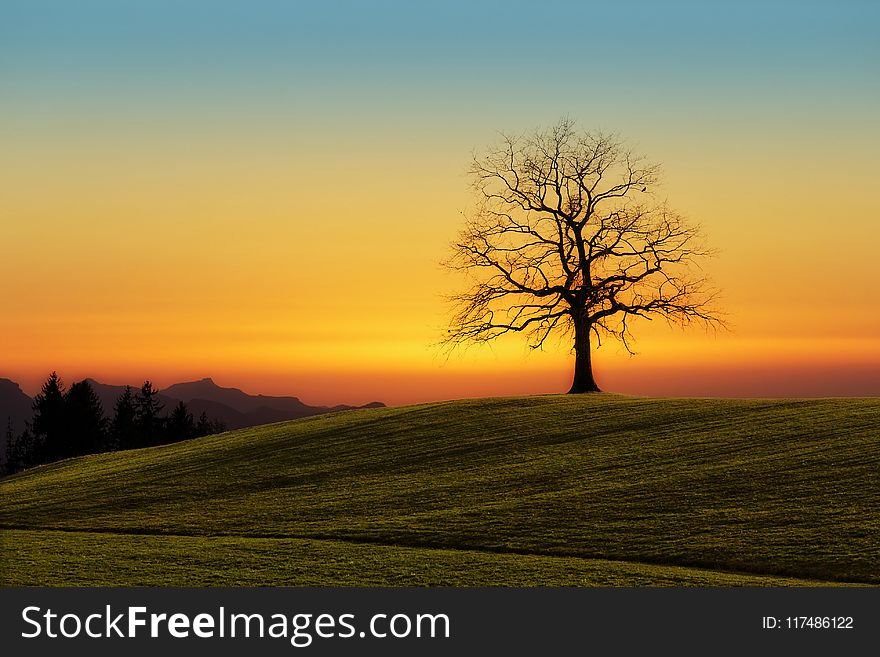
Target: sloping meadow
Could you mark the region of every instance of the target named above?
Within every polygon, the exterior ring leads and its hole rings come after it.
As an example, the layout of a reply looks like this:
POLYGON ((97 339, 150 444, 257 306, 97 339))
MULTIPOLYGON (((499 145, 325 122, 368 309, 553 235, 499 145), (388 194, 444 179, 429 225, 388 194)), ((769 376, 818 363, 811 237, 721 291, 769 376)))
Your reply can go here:
POLYGON ((470 400, 401 408, 352 411, 235 431, 161 447, 77 458, 23 472, 0 482, 0 527, 156 535, 343 540, 360 544, 613 560, 827 580, 880 584, 880 399, 773 400, 642 399, 602 394, 470 400))

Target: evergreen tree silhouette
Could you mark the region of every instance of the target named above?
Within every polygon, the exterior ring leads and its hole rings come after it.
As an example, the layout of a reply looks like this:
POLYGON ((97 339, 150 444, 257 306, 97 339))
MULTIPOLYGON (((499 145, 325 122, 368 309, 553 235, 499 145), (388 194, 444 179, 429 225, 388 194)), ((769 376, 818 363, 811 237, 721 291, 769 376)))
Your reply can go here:
POLYGON ((147 446, 161 443, 161 435, 164 423, 160 413, 164 406, 156 398, 158 390, 154 388, 151 382, 147 379, 142 386, 136 397, 135 403, 136 407, 137 440, 138 446, 147 446))
POLYGON ((210 420, 204 411, 201 413, 195 428, 195 436, 198 437, 224 432, 226 429, 226 425, 222 422, 218 420, 210 420))
POLYGON ((17 471, 17 465, 15 457, 15 446, 16 438, 13 431, 12 420, 8 417, 6 432, 6 441, 4 459, 4 470, 10 474, 17 471))
POLYGON ((95 453, 105 450, 107 441, 107 424, 101 403, 94 390, 86 379, 73 384, 65 395, 65 418, 68 437, 65 442, 66 450, 63 456, 71 456, 95 453))
POLYGON ((211 423, 205 411, 203 411, 200 415, 197 423, 195 427, 195 435, 199 437, 211 434, 211 423))
POLYGON ((40 393, 35 397, 33 405, 34 415, 32 425, 33 436, 42 446, 42 454, 36 460, 46 462, 53 461, 63 457, 67 451, 65 444, 65 406, 63 384, 54 370, 42 387, 40 393))
POLYGON ((195 436, 195 426, 192 415, 188 410, 186 405, 183 401, 179 401, 172 411, 168 418, 166 431, 167 435, 166 442, 175 442, 188 439, 195 436))
POLYGON ((33 401, 34 417, 19 436, 15 436, 10 418, 6 428, 7 442, 2 467, 9 474, 37 465, 73 456, 168 443, 222 432, 227 429, 221 421, 210 419, 205 412, 201 413, 197 424, 185 403, 181 401, 173 408, 169 418, 161 414, 164 407, 157 397, 158 391, 148 379, 136 394, 128 385, 115 403, 112 421, 106 420, 101 402, 91 384, 86 380, 74 383, 65 393, 63 383, 54 370, 33 401))
POLYGON ((123 392, 117 400, 114 409, 114 416, 111 423, 109 449, 114 450, 128 449, 137 446, 138 429, 136 400, 130 386, 126 386, 123 392))
POLYGON ((42 443, 32 433, 29 424, 18 437, 13 436, 11 425, 7 428, 6 471, 10 474, 43 462, 44 453, 42 443))

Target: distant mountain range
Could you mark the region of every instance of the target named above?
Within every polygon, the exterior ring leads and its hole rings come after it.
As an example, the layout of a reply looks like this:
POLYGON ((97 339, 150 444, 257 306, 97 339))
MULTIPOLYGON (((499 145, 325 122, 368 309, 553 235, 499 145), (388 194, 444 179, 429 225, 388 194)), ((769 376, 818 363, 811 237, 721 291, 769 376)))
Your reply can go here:
MULTIPOLYGON (((203 411, 210 418, 224 423, 229 430, 310 416, 336 411, 385 406, 380 402, 373 402, 362 407, 339 405, 331 407, 307 405, 296 397, 281 396, 250 395, 237 388, 226 388, 219 386, 210 377, 198 381, 177 383, 160 390, 157 399, 165 405, 165 412, 182 400, 196 419, 203 411)), ((107 385, 88 379, 101 401, 108 416, 112 414, 116 401, 124 390, 124 386, 107 385)), ((132 386, 133 393, 138 390, 140 386, 132 386)))
MULTIPOLYGON (((236 429, 344 410, 383 407, 382 402, 372 402, 363 406, 336 405, 331 407, 307 405, 296 397, 280 396, 250 395, 237 388, 226 388, 219 386, 209 377, 198 381, 178 383, 161 390, 157 396, 158 401, 164 405, 164 412, 169 412, 180 401, 184 401, 196 420, 203 411, 210 419, 222 421, 228 429, 236 429)), ((23 430, 26 422, 31 421, 33 399, 22 391, 19 385, 8 379, 0 378, 0 459, 5 455, 5 438, 7 422, 11 421, 15 434, 23 430)), ((95 391, 102 404, 106 417, 112 417, 117 399, 123 393, 125 386, 103 384, 92 379, 87 379, 95 391)), ((136 393, 140 387, 132 385, 132 392, 136 393)))
POLYGON ((6 450, 6 440, 7 428, 11 424, 14 433, 18 435, 25 427, 25 422, 31 420, 33 399, 23 392, 18 384, 6 378, 0 378, 0 460, 5 460, 6 450))
POLYGON ((8 423, 12 423, 13 432, 18 433, 24 429, 25 422, 31 420, 33 399, 21 390, 18 384, 6 378, 0 378, 0 422, 3 426, 0 426, 4 441, 8 423))

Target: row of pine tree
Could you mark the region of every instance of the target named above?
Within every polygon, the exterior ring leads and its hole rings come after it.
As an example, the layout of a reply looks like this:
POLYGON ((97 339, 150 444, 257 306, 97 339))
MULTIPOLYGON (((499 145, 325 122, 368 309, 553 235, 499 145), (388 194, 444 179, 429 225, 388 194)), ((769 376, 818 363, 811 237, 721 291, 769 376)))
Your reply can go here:
POLYGON ((15 436, 11 424, 7 427, 5 469, 10 474, 29 467, 75 456, 164 444, 225 431, 223 423, 209 419, 204 412, 196 422, 183 401, 179 402, 168 414, 163 414, 164 406, 157 398, 158 390, 147 380, 137 392, 127 386, 116 402, 113 417, 108 419, 97 395, 87 380, 74 383, 66 391, 60 378, 54 371, 43 385, 33 404, 34 417, 21 434, 15 436))

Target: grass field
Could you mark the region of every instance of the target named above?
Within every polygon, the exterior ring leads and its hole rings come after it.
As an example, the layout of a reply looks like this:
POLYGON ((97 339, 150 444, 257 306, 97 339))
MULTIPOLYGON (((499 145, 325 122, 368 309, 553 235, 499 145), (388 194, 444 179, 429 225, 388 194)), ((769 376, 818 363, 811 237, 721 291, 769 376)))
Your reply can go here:
POLYGON ((0 581, 9 586, 55 583, 78 586, 150 585, 169 586, 344 586, 354 584, 368 586, 815 586, 827 583, 787 578, 731 573, 699 569, 580 558, 359 544, 344 541, 274 538, 125 535, 88 532, 4 530, 19 568, 7 570, 0 581))
POLYGON ((3 584, 282 585, 798 585, 824 582, 880 584, 880 398, 791 401, 644 399, 605 395, 470 400, 402 408, 348 412, 249 429, 156 448, 74 459, 24 472, 0 482, 3 551, 14 567, 3 569, 3 584))

